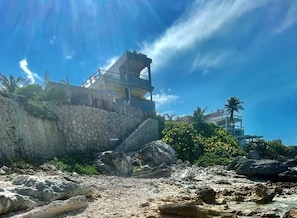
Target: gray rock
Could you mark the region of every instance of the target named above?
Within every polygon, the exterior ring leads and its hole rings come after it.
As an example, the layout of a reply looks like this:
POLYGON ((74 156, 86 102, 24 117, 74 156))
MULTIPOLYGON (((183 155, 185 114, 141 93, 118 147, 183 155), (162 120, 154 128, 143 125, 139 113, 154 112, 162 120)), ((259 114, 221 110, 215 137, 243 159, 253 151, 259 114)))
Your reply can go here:
POLYGON ((61 199, 66 199, 74 196, 81 195, 90 196, 92 192, 90 187, 85 187, 78 183, 70 180, 65 177, 57 176, 53 176, 42 178, 34 176, 24 175, 20 175, 11 183, 16 186, 10 190, 13 192, 32 198, 42 202, 50 202, 54 200, 61 199))
POLYGON ((75 196, 82 195, 89 197, 92 193, 91 187, 86 186, 66 177, 58 176, 39 177, 35 176, 23 175, 19 175, 12 183, 12 185, 0 190, 0 215, 6 214, 12 212, 19 211, 17 210, 31 209, 34 207, 47 204, 53 201, 63 199, 67 199, 75 196))
POLYGON ((2 190, 0 193, 0 215, 2 215, 10 212, 14 212, 20 210, 29 209, 34 207, 37 206, 37 203, 32 200, 27 196, 23 196, 16 193, 11 192, 7 190, 2 190))
POLYGON ((278 176, 278 174, 282 173, 288 170, 288 167, 286 166, 282 163, 278 161, 272 160, 257 160, 249 159, 242 157, 237 157, 228 167, 228 169, 232 169, 236 171, 237 174, 239 174, 251 177, 274 177, 278 176))
POLYGON ((211 187, 207 186, 201 186, 203 187, 199 187, 196 192, 198 197, 204 202, 208 204, 212 204, 216 203, 216 193, 211 187))
POLYGON ((50 203, 50 204, 35 208, 28 212, 18 215, 10 217, 12 218, 40 218, 55 217, 61 214, 78 209, 87 207, 88 203, 85 196, 80 195, 68 199, 66 200, 57 200, 50 203))
POLYGON ((146 144, 139 152, 139 157, 141 160, 143 164, 147 164, 151 166, 157 166, 163 164, 171 165, 177 162, 177 158, 175 152, 175 150, 169 145, 160 140, 159 140, 146 144))
POLYGON ((131 158, 128 157, 125 153, 121 152, 113 152, 112 155, 112 161, 115 168, 120 175, 125 176, 131 176, 133 171, 133 167, 131 163, 131 158))

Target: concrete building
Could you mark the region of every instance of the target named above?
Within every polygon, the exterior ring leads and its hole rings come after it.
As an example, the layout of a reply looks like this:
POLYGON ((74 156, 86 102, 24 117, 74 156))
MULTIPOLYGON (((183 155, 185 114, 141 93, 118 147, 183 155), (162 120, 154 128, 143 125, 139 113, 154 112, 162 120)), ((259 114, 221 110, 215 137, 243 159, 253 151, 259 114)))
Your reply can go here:
POLYGON ((100 69, 87 79, 81 86, 90 89, 103 91, 108 93, 114 96, 114 102, 127 105, 138 107, 147 113, 155 113, 155 104, 152 98, 152 92, 154 88, 152 85, 150 64, 152 63, 152 60, 145 55, 140 53, 127 51, 108 69, 105 71, 100 69))
POLYGON ((236 115, 233 116, 233 122, 231 122, 231 119, 229 115, 227 115, 223 109, 218 109, 217 111, 207 115, 205 115, 205 118, 206 122, 210 122, 215 124, 223 128, 231 135, 237 139, 240 145, 244 145, 247 142, 253 141, 261 138, 264 136, 249 135, 245 135, 244 130, 244 128, 242 122, 242 116, 236 115))

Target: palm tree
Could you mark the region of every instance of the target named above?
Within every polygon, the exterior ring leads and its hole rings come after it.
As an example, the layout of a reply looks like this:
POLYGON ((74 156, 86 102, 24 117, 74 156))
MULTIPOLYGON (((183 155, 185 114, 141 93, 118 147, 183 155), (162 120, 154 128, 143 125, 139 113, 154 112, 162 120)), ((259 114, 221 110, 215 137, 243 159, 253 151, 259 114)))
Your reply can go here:
POLYGON ((203 123, 205 120, 205 113, 207 109, 207 107, 206 107, 203 109, 198 106, 196 110, 193 113, 194 122, 198 124, 201 123, 203 123))
POLYGON ((234 96, 227 99, 227 104, 225 104, 225 108, 224 106, 225 112, 226 114, 230 115, 231 126, 232 124, 234 127, 234 112, 239 112, 239 110, 244 110, 243 106, 240 104, 244 103, 240 101, 238 97, 234 96))
POLYGON ((0 72, 0 90, 6 91, 11 93, 15 93, 18 88, 27 84, 27 80, 21 77, 15 78, 11 73, 8 79, 4 74, 1 74, 0 72))
POLYGON ((172 115, 165 113, 167 114, 164 114, 166 120, 170 121, 173 121, 175 116, 174 114, 170 114, 172 115), (166 119, 166 118, 167 118, 168 119, 166 119))

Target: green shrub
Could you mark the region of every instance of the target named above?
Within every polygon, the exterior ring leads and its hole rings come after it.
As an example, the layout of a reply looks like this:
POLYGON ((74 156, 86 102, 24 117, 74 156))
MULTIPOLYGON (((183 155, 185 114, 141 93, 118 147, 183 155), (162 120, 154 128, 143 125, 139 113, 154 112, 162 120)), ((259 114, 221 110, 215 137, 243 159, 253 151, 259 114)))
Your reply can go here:
POLYGON ((99 173, 94 165, 92 165, 91 161, 87 159, 84 159, 83 156, 82 156, 75 154, 71 154, 73 155, 66 156, 62 158, 54 158, 54 162, 57 167, 61 170, 71 172, 76 172, 80 174, 93 175, 98 175, 99 173))
POLYGON ((259 141, 249 143, 244 146, 243 149, 247 152, 249 152, 251 150, 256 150, 259 154, 261 158, 268 159, 280 160, 281 161, 285 159, 285 156, 289 155, 290 151, 290 148, 278 142, 273 141, 257 140, 259 141))
POLYGON ((31 84, 27 85, 18 89, 17 92, 17 94, 23 95, 27 97, 29 99, 36 101, 40 100, 41 94, 43 89, 41 85, 37 84, 31 84))
POLYGON ((205 167, 209 166, 220 165, 228 165, 233 159, 228 153, 226 150, 222 149, 219 149, 215 152, 209 152, 205 153, 198 158, 194 163, 194 164, 205 167))
POLYGON ((61 87, 57 86, 53 86, 49 84, 48 84, 43 91, 41 98, 42 100, 47 101, 63 101, 65 100, 67 95, 66 96, 66 91, 61 87))
POLYGON ((165 123, 165 127, 163 131, 162 132, 163 137, 162 140, 166 143, 172 145, 175 150, 179 159, 184 160, 182 161, 188 160, 192 162, 201 154, 202 148, 202 142, 201 137, 197 132, 192 124, 185 123, 181 122, 168 121, 166 122, 165 123))

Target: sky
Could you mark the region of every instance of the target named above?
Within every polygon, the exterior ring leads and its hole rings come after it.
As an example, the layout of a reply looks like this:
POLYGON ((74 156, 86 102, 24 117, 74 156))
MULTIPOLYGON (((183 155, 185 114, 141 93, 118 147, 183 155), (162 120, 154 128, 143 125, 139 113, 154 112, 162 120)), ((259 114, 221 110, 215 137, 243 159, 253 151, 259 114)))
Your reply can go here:
POLYGON ((29 79, 31 83, 43 84, 44 73, 46 72, 52 81, 61 81, 67 79, 72 85, 80 85, 99 68, 105 69, 126 51, 136 51, 145 54, 152 59, 152 82, 154 87, 153 96, 158 114, 168 114, 177 116, 192 115, 197 106, 203 108, 207 107, 208 114, 224 107, 228 98, 236 95, 243 103, 244 110, 239 113, 243 118, 244 134, 264 136, 265 140, 281 139, 285 145, 297 145, 297 0, 263 0, 259 1, 235 0, 76 0, 0 0, 0 73, 7 75, 11 73, 16 77, 21 76, 29 79))

